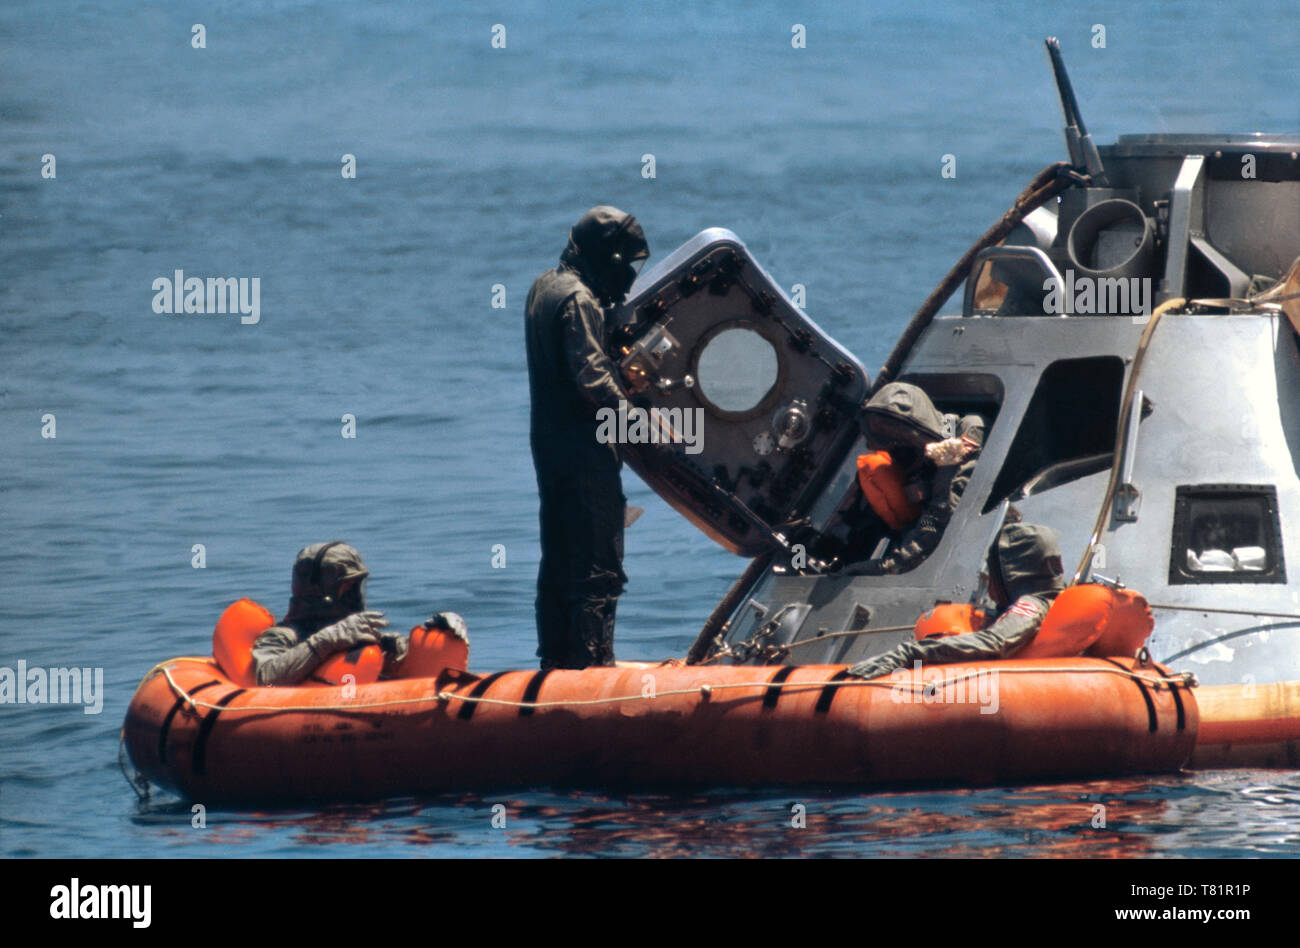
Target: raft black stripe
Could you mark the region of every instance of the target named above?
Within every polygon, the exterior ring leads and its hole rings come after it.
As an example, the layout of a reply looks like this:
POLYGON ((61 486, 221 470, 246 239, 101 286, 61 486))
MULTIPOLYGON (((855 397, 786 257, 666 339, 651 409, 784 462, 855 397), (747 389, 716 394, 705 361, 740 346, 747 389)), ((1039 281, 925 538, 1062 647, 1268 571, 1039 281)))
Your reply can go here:
MULTIPOLYGON (((167 752, 166 748, 169 731, 174 717, 185 704, 185 699, 179 697, 166 716, 160 730, 158 746, 158 756, 160 764, 167 764, 167 752)), ((190 692, 191 696, 211 686, 220 683, 216 678, 193 688, 190 692)))
POLYGON ((847 669, 843 669, 830 678, 827 685, 822 690, 815 708, 815 712, 824 713, 829 712, 832 703, 836 695, 841 689, 830 684, 829 682, 836 682, 845 680, 850 677, 847 669))
MULTIPOLYGON (((551 668, 534 673, 527 685, 521 700, 525 702, 535 702, 546 677, 552 672, 551 668)), ((532 707, 520 707, 519 716, 523 717, 533 715, 536 709, 532 707)))
MULTIPOLYGON (((1185 730, 1185 717, 1184 706, 1179 691, 1179 685, 1171 685, 1170 688, 1176 707, 1177 719, 1177 730, 1185 730)), ((1157 665, 1156 668, 1166 677, 1170 677, 1167 670, 1157 665)))
POLYGON ((217 706, 203 719, 195 742, 192 759, 192 771, 195 776, 204 776, 206 772, 205 761, 206 743, 220 713, 220 708, 224 708, 235 698, 245 693, 247 689, 236 689, 218 701, 217 706))
MULTIPOLYGON (((492 674, 480 680, 471 691, 468 697, 479 698, 499 679, 510 672, 501 671, 492 674)), ((467 720, 473 717, 476 706, 476 702, 462 702, 457 717, 461 720, 467 720)))
MULTIPOLYGON (((1134 681, 1142 695, 1146 704, 1149 718, 1149 733, 1156 733, 1158 726, 1157 715, 1153 701, 1145 686, 1137 676, 1131 676, 1130 680, 1134 681)), ((1104 658, 1103 660, 1127 672, 1132 672, 1122 664, 1109 658, 1104 658)))
POLYGON ((771 680, 769 686, 766 690, 762 705, 763 710, 775 708, 783 691, 779 685, 787 680, 795 669, 795 665, 787 665, 778 670, 771 680))

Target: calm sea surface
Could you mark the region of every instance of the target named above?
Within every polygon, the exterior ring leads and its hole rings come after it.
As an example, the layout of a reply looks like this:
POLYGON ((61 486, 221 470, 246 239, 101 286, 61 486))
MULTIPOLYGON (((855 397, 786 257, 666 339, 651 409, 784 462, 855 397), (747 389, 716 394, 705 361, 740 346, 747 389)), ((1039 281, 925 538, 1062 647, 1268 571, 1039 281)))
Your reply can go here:
MULTIPOLYGON (((804 283, 811 315, 874 371, 931 285, 1043 165, 1062 157, 1061 121, 1041 38, 1059 34, 1089 128, 1101 142, 1136 131, 1293 131, 1300 127, 1297 30, 1290 0, 1255 2, 1247 18, 1216 2, 1141 5, 1111 0, 1056 14, 1030 4, 820 5, 794 17, 775 3, 541 5, 485 14, 459 4, 286 2, 117 4, 7 1, 0 15, 0 665, 102 667, 104 712, 86 716, 79 707, 0 705, 0 854, 56 856, 261 855, 1300 855, 1300 772, 1233 772, 1053 786, 844 796, 762 788, 680 796, 540 792, 391 801, 382 805, 271 813, 209 812, 206 830, 191 829, 188 807, 140 804, 118 772, 118 728, 142 673, 169 655, 207 653, 215 616, 241 595, 284 611, 293 553, 308 542, 342 536, 362 550, 373 572, 369 598, 403 628, 442 608, 462 612, 471 627, 475 669, 533 666, 533 588, 538 552, 536 498, 528 442, 522 307, 531 280, 556 260, 570 223, 592 203, 614 203, 638 215, 658 257, 709 225, 733 228, 782 284, 804 283), (174 274, 260 278, 260 318, 154 314, 152 282, 174 274), (790 828, 793 803, 806 804, 807 828, 790 828), (957 178, 939 177, 942 155, 956 156, 957 178), (791 48, 793 22, 806 26, 807 48, 791 48), (507 805, 507 828, 489 825, 495 803, 507 805), (356 156, 356 179, 341 178, 342 155, 356 156), (490 568, 493 545, 506 547, 507 568, 490 568), (206 27, 206 50, 190 46, 194 23, 206 27), (41 178, 43 155, 55 155, 57 178, 41 178), (493 24, 505 26, 506 49, 491 48, 493 24), (356 438, 340 437, 344 414, 356 417, 356 438), (496 283, 506 287, 506 309, 490 307, 496 283), (56 438, 41 438, 44 415, 55 416, 56 438), (194 545, 204 545, 206 568, 191 567, 194 545), (643 155, 654 155, 656 178, 642 177, 643 155), (1091 826, 1097 803, 1106 806, 1106 828, 1091 826)), ((620 658, 680 656, 741 567, 627 473, 628 499, 648 512, 629 532, 617 643, 620 658)))

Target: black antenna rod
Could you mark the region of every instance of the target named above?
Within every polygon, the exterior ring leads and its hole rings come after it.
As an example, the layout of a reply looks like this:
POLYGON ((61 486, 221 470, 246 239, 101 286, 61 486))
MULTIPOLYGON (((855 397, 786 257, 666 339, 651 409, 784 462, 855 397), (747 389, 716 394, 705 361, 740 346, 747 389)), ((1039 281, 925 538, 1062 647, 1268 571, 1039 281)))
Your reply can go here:
POLYGON ((1078 104, 1061 55, 1059 43, 1055 37, 1047 37, 1045 43, 1051 62, 1065 119, 1065 137, 1070 160, 1075 167, 1084 169, 1095 185, 1105 186, 1108 182, 1096 147, 1087 131, 1079 110, 1078 104))

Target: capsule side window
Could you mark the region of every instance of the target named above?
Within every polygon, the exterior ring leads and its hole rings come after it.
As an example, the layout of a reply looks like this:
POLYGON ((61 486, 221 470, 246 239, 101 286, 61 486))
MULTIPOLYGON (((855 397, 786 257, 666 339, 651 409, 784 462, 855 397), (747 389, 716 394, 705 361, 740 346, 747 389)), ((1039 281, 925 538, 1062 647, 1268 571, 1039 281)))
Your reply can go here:
POLYGON ((1270 485, 1184 485, 1176 488, 1175 507, 1169 576, 1169 584, 1286 583, 1286 577, 1275 486, 1270 485))

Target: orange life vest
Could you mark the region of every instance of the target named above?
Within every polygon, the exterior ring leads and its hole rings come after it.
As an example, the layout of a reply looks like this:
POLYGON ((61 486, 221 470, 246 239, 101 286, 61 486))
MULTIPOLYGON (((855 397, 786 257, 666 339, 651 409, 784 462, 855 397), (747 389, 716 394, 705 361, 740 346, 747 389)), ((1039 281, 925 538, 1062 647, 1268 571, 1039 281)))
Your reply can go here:
POLYGON ((939 638, 979 631, 988 626, 989 615, 969 604, 940 603, 921 616, 915 625, 914 634, 917 641, 922 641, 928 638, 939 638))
POLYGON ((418 626, 411 630, 409 641, 409 650, 398 671, 398 677, 405 678, 436 677, 448 668, 467 670, 469 647, 467 642, 445 629, 418 626))
POLYGON ((309 675, 308 682, 329 685, 339 685, 347 683, 358 685, 375 683, 379 680, 384 664, 384 653, 378 645, 368 645, 331 655, 309 675), (351 676, 351 680, 345 683, 345 676, 351 676))
MULTIPOLYGON (((248 599, 241 599, 224 610, 214 629, 213 654, 223 672, 235 683, 244 687, 257 687, 252 665, 252 647, 261 633, 274 624, 274 616, 260 604, 248 599)), ((343 684, 345 675, 353 676, 351 684, 367 684, 378 681, 384 660, 382 651, 378 646, 369 645, 362 648, 332 655, 315 669, 304 684, 315 683, 333 685, 343 684)))
POLYGON ((898 530, 920 517, 921 507, 907 499, 903 474, 893 462, 887 451, 877 451, 857 456, 857 461, 859 485, 870 506, 892 530, 898 530))
MULTIPOLYGON (((1154 624, 1149 605, 1141 595, 1132 590, 1116 590, 1100 584, 1082 584, 1067 588, 1058 595, 1034 638, 1014 658, 1070 657, 1085 654, 1097 657, 1131 657, 1150 635, 1154 624)), ((918 619, 914 629, 915 640, 963 634, 983 630, 989 623, 989 616, 968 604, 945 603, 937 605, 918 619)))
POLYGON ((1099 637, 1089 648, 1086 654, 1097 657, 1133 657, 1139 648, 1144 644, 1154 628, 1154 621, 1148 601, 1134 590, 1113 590, 1114 600, 1110 614, 1099 637))
POLYGON ((1014 658, 1064 657, 1088 654, 1100 657, 1130 657, 1153 630, 1153 621, 1147 601, 1132 590, 1116 590, 1100 584, 1080 584, 1066 589, 1057 596, 1034 639, 1015 654, 1014 658))

